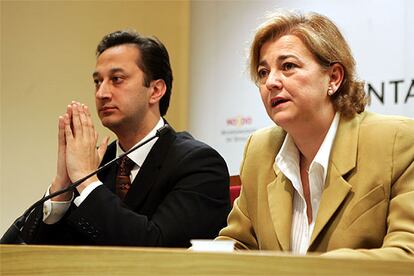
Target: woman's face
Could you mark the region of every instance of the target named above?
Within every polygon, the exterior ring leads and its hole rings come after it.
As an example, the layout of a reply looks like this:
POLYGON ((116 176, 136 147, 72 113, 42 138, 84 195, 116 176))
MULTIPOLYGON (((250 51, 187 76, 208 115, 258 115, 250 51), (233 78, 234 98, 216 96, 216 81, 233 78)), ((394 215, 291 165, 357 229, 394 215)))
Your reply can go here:
POLYGON ((263 103, 270 118, 278 125, 286 130, 293 126, 304 126, 304 124, 318 123, 319 120, 327 116, 331 116, 335 113, 333 105, 327 93, 330 80, 329 71, 322 68, 317 62, 312 54, 298 37, 293 35, 285 35, 274 40, 266 42, 260 50, 259 65, 257 69, 259 82, 258 83, 263 103))

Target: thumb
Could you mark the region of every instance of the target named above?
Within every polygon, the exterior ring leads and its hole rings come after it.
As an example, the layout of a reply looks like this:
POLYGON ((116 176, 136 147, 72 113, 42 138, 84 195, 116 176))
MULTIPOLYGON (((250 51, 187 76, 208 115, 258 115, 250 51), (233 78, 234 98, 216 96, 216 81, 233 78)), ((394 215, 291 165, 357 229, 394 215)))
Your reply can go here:
POLYGON ((106 151, 108 146, 108 144, 110 137, 108 136, 106 136, 103 140, 101 144, 99 145, 98 150, 99 161, 101 162, 106 151))

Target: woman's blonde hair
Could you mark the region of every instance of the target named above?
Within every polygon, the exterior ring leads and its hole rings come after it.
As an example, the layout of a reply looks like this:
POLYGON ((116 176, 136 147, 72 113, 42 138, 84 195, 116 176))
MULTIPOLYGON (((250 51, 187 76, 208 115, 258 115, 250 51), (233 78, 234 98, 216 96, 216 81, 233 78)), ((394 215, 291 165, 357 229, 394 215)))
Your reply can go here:
POLYGON ((274 40, 286 35, 295 35, 301 40, 323 68, 329 68, 332 64, 337 63, 341 64, 344 69, 344 78, 339 88, 331 97, 335 110, 348 117, 352 117, 357 113, 363 112, 367 103, 367 99, 364 90, 364 82, 357 80, 356 75, 355 61, 352 55, 350 48, 339 30, 333 22, 325 16, 315 13, 311 13, 303 14, 295 12, 281 10, 271 15, 268 20, 259 26, 256 33, 250 49, 250 72, 252 80, 258 84, 258 74, 257 70, 260 60, 260 52, 261 48, 266 42, 274 40))

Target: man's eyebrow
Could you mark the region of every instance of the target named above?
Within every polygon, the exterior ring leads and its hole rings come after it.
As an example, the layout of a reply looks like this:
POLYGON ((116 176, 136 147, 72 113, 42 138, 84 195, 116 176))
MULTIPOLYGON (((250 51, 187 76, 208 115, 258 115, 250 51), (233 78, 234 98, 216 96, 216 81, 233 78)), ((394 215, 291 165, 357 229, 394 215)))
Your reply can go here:
MULTIPOLYGON (((116 67, 110 69, 110 74, 113 74, 119 72, 124 72, 126 71, 122 68, 116 67)), ((102 74, 98 73, 100 72, 94 71, 92 75, 93 78, 96 78, 100 76, 102 74)))
POLYGON ((110 69, 110 73, 123 72, 125 71, 123 68, 115 67, 110 69))

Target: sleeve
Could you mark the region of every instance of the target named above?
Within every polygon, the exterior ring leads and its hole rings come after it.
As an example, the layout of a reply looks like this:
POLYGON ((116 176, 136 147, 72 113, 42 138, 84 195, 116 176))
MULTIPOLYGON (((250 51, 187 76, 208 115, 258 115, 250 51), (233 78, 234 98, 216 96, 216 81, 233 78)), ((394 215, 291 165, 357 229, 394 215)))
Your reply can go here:
MULTIPOLYGON (((70 207, 72 200, 78 207, 85 199, 97 186, 102 185, 102 182, 96 181, 83 190, 81 194, 74 199, 73 193, 71 200, 67 201, 53 201, 50 199, 43 203, 43 222, 47 224, 54 224, 61 220, 70 207)), ((45 196, 49 196, 50 186, 49 186, 46 192, 45 196)))
MULTIPOLYGON (((43 222, 47 224, 53 224, 59 221, 65 214, 69 208, 73 199, 73 194, 72 197, 70 201, 53 201, 50 199, 43 203, 43 222)), ((49 196, 49 193, 50 185, 48 189, 45 196, 49 196)))
MULTIPOLYGON (((22 230, 22 236, 23 240, 27 243, 41 243, 42 240, 50 240, 48 239, 39 239, 38 237, 42 233, 41 229, 50 227, 54 229, 54 225, 59 225, 59 221, 61 221, 68 211, 70 207, 74 197, 73 193, 70 201, 53 201, 50 199, 46 201, 40 206, 36 208, 32 211, 28 217, 22 230)), ((45 196, 50 196, 50 189, 51 185, 50 184, 46 191, 45 196)))
POLYGON ((414 120, 405 120, 401 125, 395 135, 395 138, 392 144, 393 148, 393 155, 391 167, 392 174, 391 181, 391 192, 389 202, 389 209, 387 219, 387 231, 383 241, 382 247, 377 249, 340 249, 331 251, 323 254, 325 256, 336 257, 359 258, 403 259, 402 258, 414 259, 414 162, 414 120))
POLYGON ((203 239, 214 238, 218 232, 225 224, 230 207, 229 198, 229 177, 227 167, 221 156, 214 150, 206 146, 200 146, 189 151, 176 162, 165 177, 171 188, 167 193, 164 199, 153 214, 149 216, 137 213, 131 210, 113 193, 104 186, 100 186, 93 190, 80 206, 74 210, 68 218, 70 224, 75 231, 98 245, 120 245, 151 246, 188 247, 190 239, 195 238, 203 239))
POLYGON ((102 183, 101 181, 96 181, 94 182, 93 182, 84 189, 83 190, 74 200, 74 204, 77 206, 79 206, 95 188, 103 184, 102 183))
POLYGON ((242 164, 240 169, 240 173, 242 185, 241 190, 240 196, 234 201, 233 207, 228 217, 227 222, 227 226, 220 231, 219 236, 215 239, 220 240, 233 240, 235 243, 235 248, 240 249, 258 249, 257 239, 248 213, 247 196, 248 192, 245 191, 248 187, 249 183, 243 183, 243 169, 245 165, 246 156, 248 151, 248 149, 252 136, 250 136, 245 146, 242 164))

